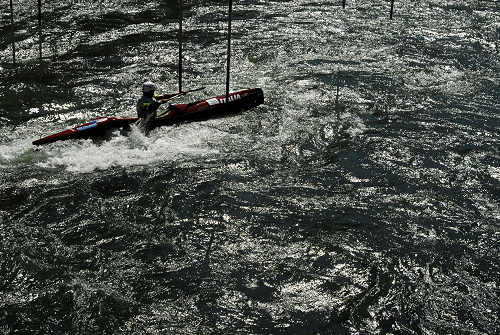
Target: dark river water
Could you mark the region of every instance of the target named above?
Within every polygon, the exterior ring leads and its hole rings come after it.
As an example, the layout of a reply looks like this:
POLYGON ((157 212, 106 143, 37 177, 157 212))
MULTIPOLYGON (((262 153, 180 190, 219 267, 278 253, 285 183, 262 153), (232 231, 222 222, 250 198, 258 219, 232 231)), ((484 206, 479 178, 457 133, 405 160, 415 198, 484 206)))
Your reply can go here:
MULTIPOLYGON (((348 0, 343 10, 341 0, 234 1, 231 89, 262 87, 266 103, 234 116, 159 128, 146 137, 134 129, 128 137, 115 134, 107 141, 75 140, 34 147, 31 141, 102 115, 133 116, 143 80, 154 80, 162 92, 177 91, 177 13, 173 1, 42 1, 42 62, 40 66, 36 0, 14 1, 14 28, 11 24, 9 1, 0 3, 0 334, 499 334, 500 246, 500 20, 499 1, 434 0, 396 1, 393 20, 389 20, 390 0, 348 0), (340 102, 335 106, 337 82, 340 102), (17 59, 13 66, 12 41, 17 59)), ((184 88, 207 87, 177 101, 187 102, 224 93, 227 1, 186 1, 184 12, 184 88)))

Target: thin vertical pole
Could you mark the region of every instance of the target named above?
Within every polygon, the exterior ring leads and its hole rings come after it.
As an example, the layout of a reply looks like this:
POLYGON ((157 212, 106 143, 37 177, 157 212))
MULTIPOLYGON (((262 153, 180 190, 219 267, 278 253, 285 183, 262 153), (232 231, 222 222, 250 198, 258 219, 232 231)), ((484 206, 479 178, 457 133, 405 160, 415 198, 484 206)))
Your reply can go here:
POLYGON ((182 28, 183 16, 183 0, 178 0, 179 23, 179 30, 178 34, 179 42, 179 47, 178 74, 178 80, 179 92, 183 91, 182 90, 182 59, 183 61, 182 52, 182 48, 183 32, 182 28))
POLYGON ((228 24, 228 38, 227 53, 226 84, 226 102, 227 102, 229 94, 230 74, 230 69, 231 49, 231 32, 232 12, 232 0, 229 0, 228 24))
POLYGON ((336 82, 336 97, 335 102, 336 108, 339 102, 339 75, 340 75, 338 70, 337 69, 336 82))
POLYGON ((339 104, 339 90, 340 86, 339 82, 340 76, 340 70, 337 69, 336 84, 336 93, 335 106, 335 110, 337 119, 341 118, 340 117, 340 110, 341 108, 339 104))
POLYGON ((390 18, 392 21, 393 16, 394 4, 394 0, 391 0, 391 5, 390 18))
POLYGON ((38 0, 38 21, 39 39, 39 54, 40 64, 42 61, 42 11, 41 9, 42 5, 42 1, 40 0, 38 0))
POLYGON ((205 255, 205 264, 209 269, 210 261, 211 249, 214 239, 214 231, 212 230, 208 244, 205 255))
POLYGON ((13 64, 16 65, 16 59, 15 40, 15 35, 14 20, 13 1, 14 0, 10 0, 10 6, 11 24, 11 29, 12 47, 12 54, 13 64))
POLYGON ((346 1, 347 0, 343 0, 342 4, 343 8, 344 9, 345 9, 346 1))

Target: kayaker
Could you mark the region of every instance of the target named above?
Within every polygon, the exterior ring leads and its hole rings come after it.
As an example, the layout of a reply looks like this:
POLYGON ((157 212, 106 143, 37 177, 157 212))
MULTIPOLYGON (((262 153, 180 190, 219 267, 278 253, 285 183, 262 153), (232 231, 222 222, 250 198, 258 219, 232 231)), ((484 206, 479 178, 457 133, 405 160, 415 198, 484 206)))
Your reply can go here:
POLYGON ((160 105, 168 102, 172 97, 182 95, 186 93, 184 92, 169 94, 157 95, 155 94, 156 86, 152 81, 148 81, 143 83, 142 91, 143 95, 138 99, 137 104, 137 114, 139 118, 138 125, 141 130, 147 135, 154 127, 154 121, 156 117, 156 112, 160 105))

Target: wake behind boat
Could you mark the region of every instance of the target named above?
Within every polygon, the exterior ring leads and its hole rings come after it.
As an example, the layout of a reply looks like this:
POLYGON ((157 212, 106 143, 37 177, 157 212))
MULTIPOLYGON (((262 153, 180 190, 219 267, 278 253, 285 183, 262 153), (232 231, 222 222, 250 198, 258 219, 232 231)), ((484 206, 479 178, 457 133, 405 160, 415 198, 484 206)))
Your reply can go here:
MULTIPOLYGON (((222 95, 186 104, 176 104, 170 105, 168 111, 158 111, 155 123, 155 127, 175 124, 184 121, 204 120, 210 118, 232 114, 253 108, 263 103, 264 99, 262 88, 254 88, 231 92, 228 96, 222 95)), ((123 129, 138 121, 138 117, 98 117, 88 122, 74 127, 39 139, 32 142, 33 145, 41 145, 50 143, 61 140, 76 139, 95 138, 105 136, 110 130, 123 129)))

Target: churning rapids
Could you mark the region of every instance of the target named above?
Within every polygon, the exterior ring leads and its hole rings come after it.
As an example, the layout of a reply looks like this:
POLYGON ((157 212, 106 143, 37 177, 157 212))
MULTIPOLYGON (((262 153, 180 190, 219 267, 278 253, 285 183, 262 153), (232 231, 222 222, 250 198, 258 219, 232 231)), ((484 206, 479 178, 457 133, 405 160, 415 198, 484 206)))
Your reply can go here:
MULTIPOLYGON (((347 0, 345 10, 341 0, 233 1, 232 89, 262 87, 266 103, 234 116, 159 128, 146 137, 134 130, 128 137, 115 134, 107 141, 75 140, 34 147, 33 140, 101 115, 132 116, 143 79, 153 79, 164 93, 177 90, 177 16, 175 1, 42 1, 43 65, 39 65, 37 0, 14 1, 14 35, 8 1, 1 2, 0 85, 0 334, 499 334, 500 165, 499 10, 498 1, 446 0, 395 1, 394 20, 389 20, 390 0, 347 0), (340 87, 339 105, 335 106, 337 82, 340 87), (11 55, 15 40, 16 66, 11 55)), ((178 101, 187 102, 224 93, 227 1, 184 1, 184 88, 207 87, 178 101)))

